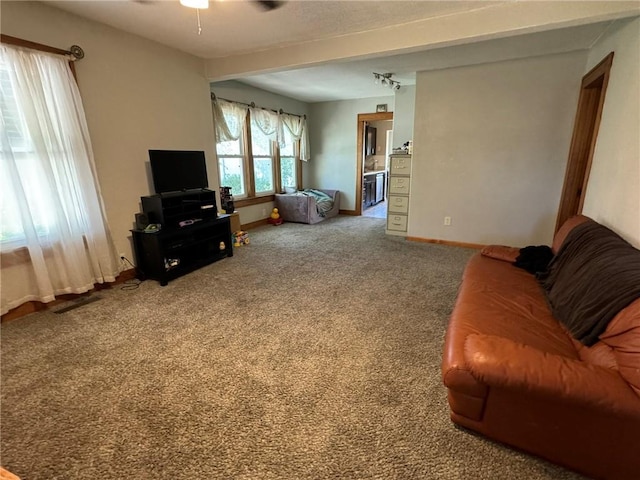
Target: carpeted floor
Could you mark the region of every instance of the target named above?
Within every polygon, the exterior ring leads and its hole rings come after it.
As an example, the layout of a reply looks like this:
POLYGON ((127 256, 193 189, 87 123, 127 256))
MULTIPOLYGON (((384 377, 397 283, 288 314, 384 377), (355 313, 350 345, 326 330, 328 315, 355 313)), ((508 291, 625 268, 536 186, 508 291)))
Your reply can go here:
POLYGON ((465 262, 473 250, 412 242, 384 235, 384 219, 339 217, 312 226, 291 224, 251 230, 251 244, 235 250, 235 255, 162 286, 149 280, 132 292, 116 288, 98 293, 102 299, 63 314, 37 313, 2 325, 1 464, 26 480, 88 479, 576 479, 580 476, 456 428, 450 421, 440 370, 443 336, 465 262))

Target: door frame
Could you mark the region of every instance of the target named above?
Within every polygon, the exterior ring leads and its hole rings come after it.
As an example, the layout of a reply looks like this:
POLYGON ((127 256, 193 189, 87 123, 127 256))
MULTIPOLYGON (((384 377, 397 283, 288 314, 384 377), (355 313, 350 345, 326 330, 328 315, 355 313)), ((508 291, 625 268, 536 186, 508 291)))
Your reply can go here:
POLYGON ((574 215, 582 213, 588 181, 606 94, 614 53, 611 52, 582 78, 581 87, 565 176, 557 217, 555 231, 557 232, 566 220, 574 215))
POLYGON ((357 159, 356 163, 357 167, 356 176, 356 196, 355 194, 356 202, 354 213, 357 216, 362 215, 362 200, 363 178, 363 168, 365 156, 364 153, 364 141, 365 123, 386 120, 393 120, 393 112, 381 112, 377 113, 368 113, 358 114, 357 119, 357 142, 356 153, 357 159))

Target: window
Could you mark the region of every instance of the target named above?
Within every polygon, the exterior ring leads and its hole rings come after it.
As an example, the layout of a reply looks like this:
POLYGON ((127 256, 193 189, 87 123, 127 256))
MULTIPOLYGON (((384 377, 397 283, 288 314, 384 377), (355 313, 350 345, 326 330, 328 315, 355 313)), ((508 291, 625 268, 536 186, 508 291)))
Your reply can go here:
POLYGON ((250 136, 252 151, 254 182, 255 192, 256 196, 275 193, 274 170, 274 142, 251 120, 251 136, 250 136))
POLYGON ((300 157, 299 159, 300 141, 296 141, 289 131, 285 128, 285 146, 281 147, 271 138, 275 135, 267 135, 257 124, 251 113, 246 110, 241 114, 236 110, 228 106, 233 102, 221 102, 222 107, 218 113, 223 115, 229 131, 238 136, 236 140, 224 141, 216 144, 220 182, 220 186, 228 186, 232 188, 232 194, 241 207, 242 201, 253 202, 253 199, 263 198, 267 201, 272 200, 274 193, 284 191, 285 187, 299 188, 300 157))
POLYGON ((296 153, 297 148, 296 147, 297 142, 294 142, 289 132, 285 129, 286 146, 280 148, 280 183, 283 189, 286 187, 292 187, 296 188, 298 185, 297 177, 298 165, 298 159, 296 153))
MULTIPOLYGON (((47 201, 49 184, 46 180, 46 170, 38 160, 33 142, 26 127, 25 120, 17 104, 15 94, 10 77, 10 66, 0 57, 0 108, 6 134, 2 141, 7 143, 15 160, 16 173, 19 178, 23 179, 24 184, 29 185, 29 193, 26 197, 36 234, 40 236, 48 235, 54 219, 53 205, 47 201)), ((0 242, 6 248, 23 246, 25 237, 21 213, 18 203, 18 196, 15 189, 21 186, 14 183, 15 177, 7 173, 0 176, 0 242)), ((12 164, 8 162, 5 164, 3 155, 3 168, 11 168, 12 164)))
POLYGON ((17 46, 7 44, 4 37, 0 46, 0 121, 4 127, 0 131, 2 148, 0 154, 0 256, 9 255, 17 268, 7 271, 7 283, 12 285, 12 290, 1 298, 0 310, 3 314, 28 300, 50 302, 60 293, 83 293, 97 283, 114 281, 121 268, 109 233, 101 198, 98 191, 90 139, 79 91, 66 52, 29 42, 29 49, 21 39, 11 39, 17 46), (24 282, 20 278, 30 278, 34 281, 24 282))
POLYGON ((245 184, 243 162, 244 164, 243 142, 239 139, 234 141, 228 141, 217 144, 220 185, 232 187, 233 194, 237 197, 245 197, 247 194, 245 184))

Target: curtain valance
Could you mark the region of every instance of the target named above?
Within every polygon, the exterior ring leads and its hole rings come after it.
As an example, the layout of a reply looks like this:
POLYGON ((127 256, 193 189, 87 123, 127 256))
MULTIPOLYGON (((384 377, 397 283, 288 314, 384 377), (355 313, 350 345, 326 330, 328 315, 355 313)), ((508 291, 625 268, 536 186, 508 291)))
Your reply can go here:
POLYGON ((212 95, 212 107, 216 138, 216 143, 238 139, 242 131, 242 126, 248 111, 250 111, 253 123, 266 135, 272 140, 277 142, 280 147, 286 147, 288 141, 300 141, 300 159, 307 162, 310 157, 310 150, 307 123, 305 117, 263 109, 217 98, 212 95), (285 135, 285 129, 290 134, 285 135))

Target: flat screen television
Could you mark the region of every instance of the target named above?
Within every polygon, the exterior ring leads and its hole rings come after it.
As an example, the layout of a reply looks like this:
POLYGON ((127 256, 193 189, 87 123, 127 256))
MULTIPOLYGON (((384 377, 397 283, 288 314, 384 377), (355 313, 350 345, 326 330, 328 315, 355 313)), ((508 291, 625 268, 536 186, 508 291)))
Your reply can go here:
POLYGON ((208 188, 208 183, 204 151, 149 150, 149 154, 151 169, 155 191, 159 194, 169 192, 208 188))

